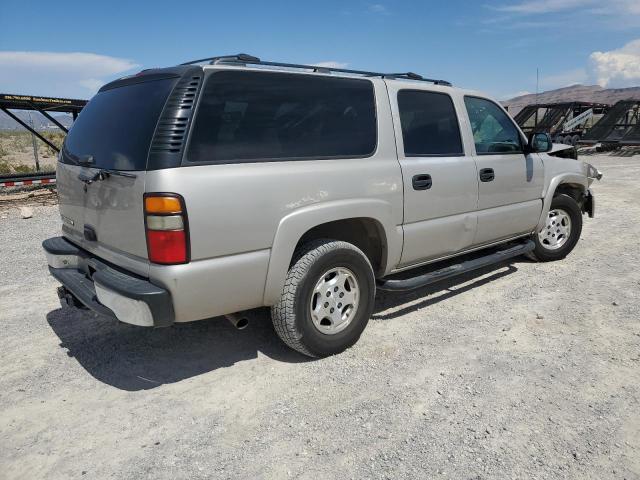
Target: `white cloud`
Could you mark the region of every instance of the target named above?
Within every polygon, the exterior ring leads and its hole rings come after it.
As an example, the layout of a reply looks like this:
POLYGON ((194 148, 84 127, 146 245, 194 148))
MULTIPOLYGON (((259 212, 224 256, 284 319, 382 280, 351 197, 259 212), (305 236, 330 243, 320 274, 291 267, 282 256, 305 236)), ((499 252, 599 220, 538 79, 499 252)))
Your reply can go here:
POLYGON ((640 1, 636 0, 527 0, 510 4, 506 4, 490 7, 496 10, 516 14, 531 15, 546 14, 571 10, 571 13, 589 13, 599 15, 640 15, 640 1))
POLYGON ((78 81, 78 84, 92 92, 96 92, 101 86, 105 84, 105 82, 101 80, 94 78, 88 78, 90 79, 85 79, 78 81))
POLYGON ((526 14, 539 14, 555 12, 578 7, 582 7, 596 3, 596 0, 528 0, 530 1, 521 2, 509 5, 504 5, 493 7, 497 10, 506 12, 526 14))
POLYGON ((87 98, 94 94, 101 85, 139 66, 130 60, 91 53, 81 52, 62 53, 56 52, 12 51, 0 51, 0 83, 4 92, 10 93, 87 98))
POLYGON ((589 57, 592 74, 599 85, 606 87, 621 87, 634 86, 640 84, 640 38, 628 43, 619 49, 608 51, 597 51, 592 53, 589 57))
POLYGON ((637 0, 619 0, 621 1, 617 2, 622 8, 623 9, 627 12, 634 15, 640 15, 640 2, 637 0))
POLYGON ((369 6, 369 10, 374 13, 383 14, 388 14, 388 10, 384 5, 380 4, 370 4, 369 6))
POLYGON ((314 66, 329 68, 343 69, 347 67, 348 63, 339 62, 335 61, 322 61, 324 62, 319 62, 311 64, 314 66))
MULTIPOLYGON (((540 79, 540 91, 552 90, 578 84, 597 84, 605 88, 622 88, 640 85, 640 38, 628 43, 621 48, 608 51, 600 51, 592 52, 589 57, 589 64, 584 68, 579 68, 563 71, 549 75, 543 75, 540 79)), ((506 94, 501 97, 504 99, 509 99, 525 92, 518 92, 518 94, 506 94)))

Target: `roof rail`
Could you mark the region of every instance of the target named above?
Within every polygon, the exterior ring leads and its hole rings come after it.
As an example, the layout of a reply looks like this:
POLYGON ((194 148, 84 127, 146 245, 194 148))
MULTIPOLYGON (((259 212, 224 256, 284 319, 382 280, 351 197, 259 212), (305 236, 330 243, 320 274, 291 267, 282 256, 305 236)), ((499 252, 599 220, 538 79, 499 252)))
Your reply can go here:
POLYGON ((210 57, 183 63, 182 65, 188 65, 205 62, 213 65, 218 64, 245 64, 275 67, 310 70, 314 72, 325 73, 337 72, 370 77, 378 77, 392 79, 397 79, 401 78, 413 80, 430 82, 436 85, 451 86, 450 82, 444 80, 425 78, 418 74, 412 72, 398 73, 385 73, 319 66, 276 62, 262 61, 257 57, 242 53, 235 55, 230 55, 210 57))

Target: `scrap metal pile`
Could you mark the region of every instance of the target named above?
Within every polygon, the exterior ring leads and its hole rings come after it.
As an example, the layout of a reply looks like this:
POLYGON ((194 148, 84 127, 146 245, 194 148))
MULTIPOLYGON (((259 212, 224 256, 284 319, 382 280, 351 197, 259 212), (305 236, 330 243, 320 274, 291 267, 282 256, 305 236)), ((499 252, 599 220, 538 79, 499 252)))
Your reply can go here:
POLYGON ((609 144, 612 146, 640 146, 640 101, 636 100, 623 100, 616 103, 602 119, 580 139, 582 144, 593 144, 598 143, 609 144))
POLYGON ((514 119, 526 134, 537 132, 545 132, 551 135, 554 143, 562 143, 575 146, 585 135, 607 112, 610 106, 606 104, 587 102, 564 102, 560 103, 536 104, 527 106, 515 115, 514 119))

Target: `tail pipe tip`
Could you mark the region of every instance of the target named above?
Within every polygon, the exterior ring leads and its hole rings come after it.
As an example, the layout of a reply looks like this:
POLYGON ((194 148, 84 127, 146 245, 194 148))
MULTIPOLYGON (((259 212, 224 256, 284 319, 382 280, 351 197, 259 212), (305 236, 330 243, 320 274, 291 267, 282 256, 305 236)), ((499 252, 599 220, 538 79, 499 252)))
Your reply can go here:
POLYGON ((241 330, 245 329, 249 325, 249 318, 241 313, 234 313, 225 315, 225 317, 236 329, 241 330))

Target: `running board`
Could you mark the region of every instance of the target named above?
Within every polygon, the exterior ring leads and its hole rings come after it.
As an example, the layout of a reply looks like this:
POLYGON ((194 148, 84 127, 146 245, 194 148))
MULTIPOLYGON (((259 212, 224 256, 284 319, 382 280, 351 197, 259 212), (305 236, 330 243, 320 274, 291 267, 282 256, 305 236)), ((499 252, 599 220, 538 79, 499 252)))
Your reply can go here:
POLYGON ((377 285, 377 289, 388 291, 404 291, 416 289, 446 279, 494 264, 499 263, 505 260, 528 253, 534 250, 535 244, 531 239, 525 242, 514 246, 476 259, 466 261, 456 264, 418 276, 406 279, 378 280, 377 285))

